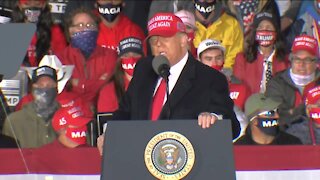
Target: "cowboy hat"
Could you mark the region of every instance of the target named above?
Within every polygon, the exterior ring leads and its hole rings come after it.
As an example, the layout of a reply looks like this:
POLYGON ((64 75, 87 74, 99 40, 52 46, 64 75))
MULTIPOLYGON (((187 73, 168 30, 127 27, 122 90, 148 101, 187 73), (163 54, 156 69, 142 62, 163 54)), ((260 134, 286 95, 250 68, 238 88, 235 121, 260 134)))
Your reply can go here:
MULTIPOLYGON (((44 66, 48 66, 56 70, 58 83, 57 87, 59 95, 62 92, 66 84, 71 77, 73 69, 74 69, 74 65, 63 65, 56 55, 45 55, 41 60, 39 64, 39 67, 44 66)), ((29 77, 29 78, 33 78, 32 77, 33 70, 37 68, 38 67, 25 67, 25 71, 26 70, 29 77)))

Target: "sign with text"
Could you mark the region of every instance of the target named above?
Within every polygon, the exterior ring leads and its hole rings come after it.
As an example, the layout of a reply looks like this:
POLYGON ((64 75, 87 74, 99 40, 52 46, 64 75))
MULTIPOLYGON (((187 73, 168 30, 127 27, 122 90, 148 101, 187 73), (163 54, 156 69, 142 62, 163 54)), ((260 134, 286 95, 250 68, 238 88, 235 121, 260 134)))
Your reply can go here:
POLYGON ((7 101, 7 103, 11 110, 13 110, 23 96, 27 94, 28 86, 28 79, 25 70, 20 69, 17 74, 13 78, 9 79, 3 79, 1 83, 0 82, 0 87, 7 101))

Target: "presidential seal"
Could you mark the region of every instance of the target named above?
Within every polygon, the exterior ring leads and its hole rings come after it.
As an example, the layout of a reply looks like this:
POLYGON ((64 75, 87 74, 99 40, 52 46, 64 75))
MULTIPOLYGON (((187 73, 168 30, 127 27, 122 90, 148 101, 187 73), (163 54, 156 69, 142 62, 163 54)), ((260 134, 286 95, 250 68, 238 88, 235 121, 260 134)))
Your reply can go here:
POLYGON ((163 132, 156 135, 149 141, 146 147, 144 157, 146 166, 150 173, 155 177, 162 180, 177 180, 181 179, 187 175, 191 171, 194 164, 195 159, 195 155, 193 147, 189 140, 184 136, 176 132, 166 131, 168 132, 163 132))

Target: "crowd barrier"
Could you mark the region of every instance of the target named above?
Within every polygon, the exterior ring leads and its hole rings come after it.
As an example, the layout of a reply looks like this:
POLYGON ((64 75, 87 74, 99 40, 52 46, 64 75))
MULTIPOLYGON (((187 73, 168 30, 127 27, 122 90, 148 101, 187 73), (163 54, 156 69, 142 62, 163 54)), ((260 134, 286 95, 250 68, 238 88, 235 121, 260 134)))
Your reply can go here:
MULTIPOLYGON (((42 179, 46 180, 63 179, 69 180, 78 179, 83 179, 96 180, 100 179, 101 161, 102 160, 96 148, 90 147, 82 147, 73 149, 61 148, 49 148, 27 149, 17 150, 19 149, 0 149, 0 179, 21 179, 25 180, 32 179, 42 179)), ((256 179, 262 180, 267 179, 291 179, 289 180, 301 179, 305 180, 312 179, 319 179, 320 175, 320 146, 234 146, 234 154, 237 179, 243 180, 256 179)))

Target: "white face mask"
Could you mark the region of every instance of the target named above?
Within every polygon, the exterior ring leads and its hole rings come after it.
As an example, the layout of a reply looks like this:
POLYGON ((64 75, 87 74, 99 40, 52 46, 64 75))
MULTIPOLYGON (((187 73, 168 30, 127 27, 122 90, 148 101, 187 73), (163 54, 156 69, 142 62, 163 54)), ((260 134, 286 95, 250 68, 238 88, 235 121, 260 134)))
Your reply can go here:
POLYGON ((294 74, 292 71, 292 69, 290 69, 290 76, 292 80, 296 85, 300 86, 304 86, 308 84, 314 80, 315 78, 315 73, 313 73, 309 75, 302 75, 294 74))

